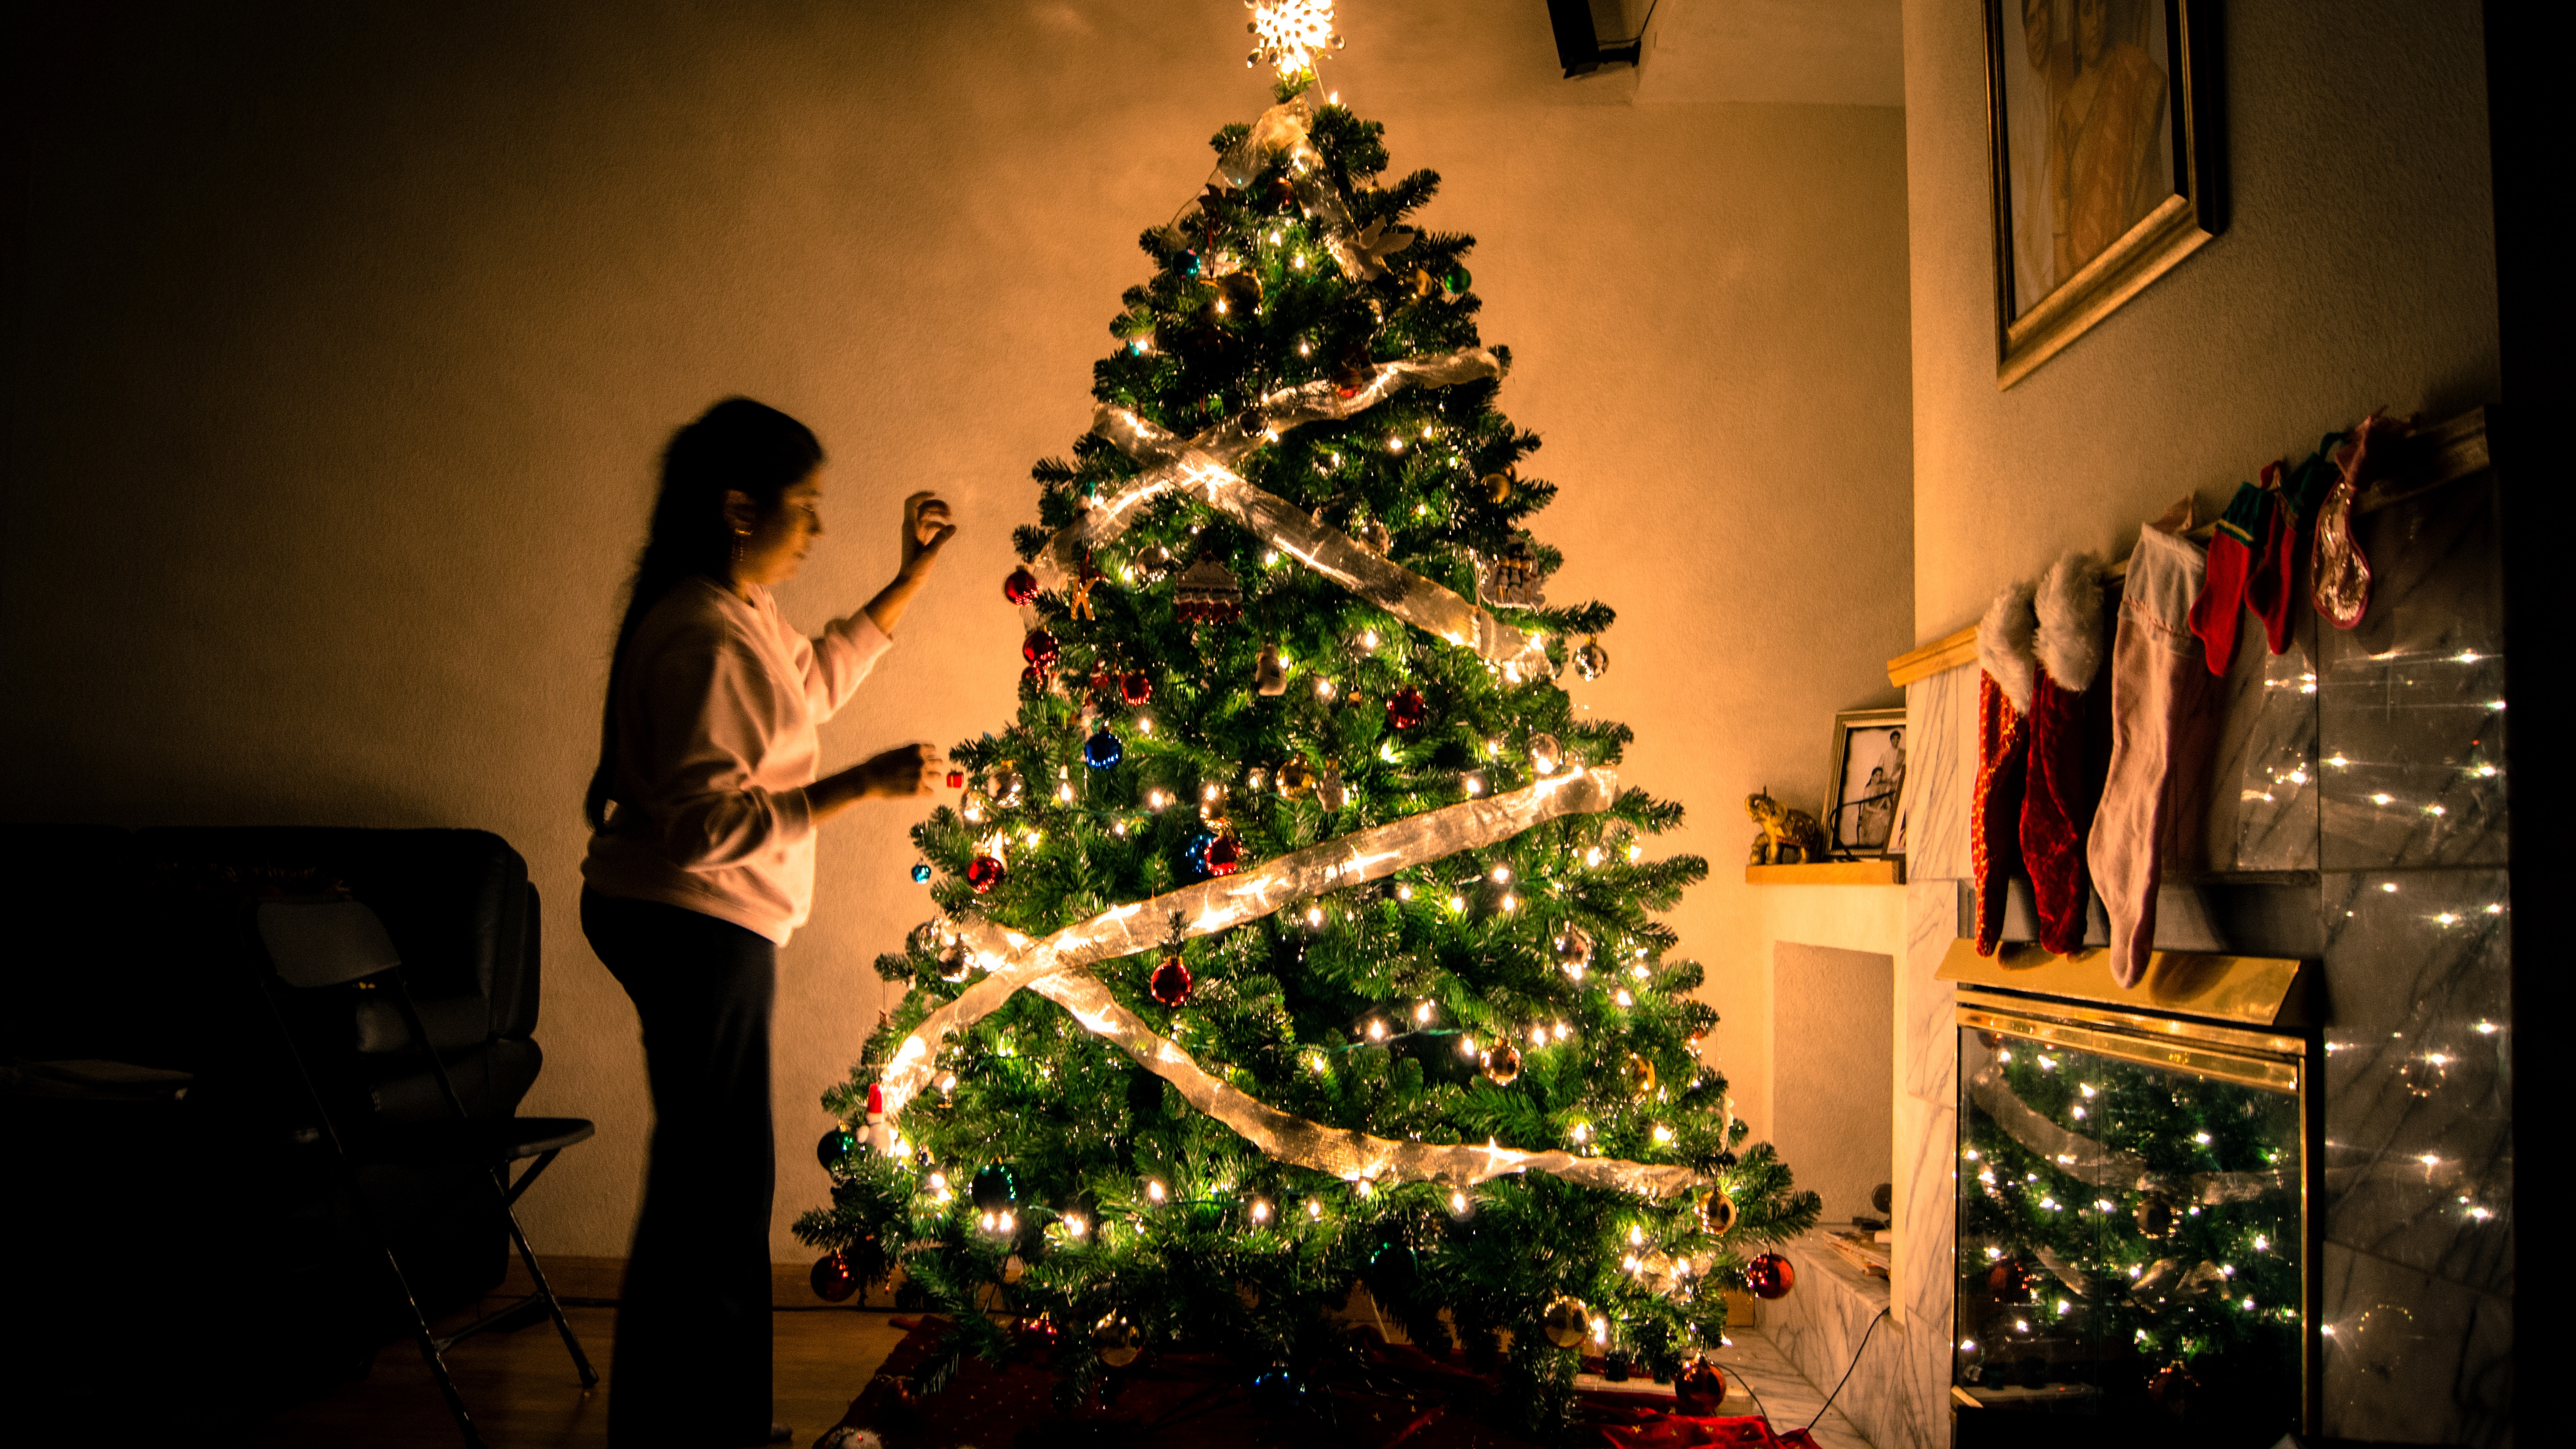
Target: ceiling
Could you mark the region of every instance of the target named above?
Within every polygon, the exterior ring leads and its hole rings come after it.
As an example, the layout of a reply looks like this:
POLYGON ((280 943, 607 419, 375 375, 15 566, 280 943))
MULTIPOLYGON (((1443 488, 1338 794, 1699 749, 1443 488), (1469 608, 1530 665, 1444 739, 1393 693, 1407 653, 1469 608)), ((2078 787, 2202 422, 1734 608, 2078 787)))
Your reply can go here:
POLYGON ((1636 103, 1763 102, 1903 107, 1901 0, 1594 0, 1595 20, 1605 34, 1634 35, 1642 18, 1645 32, 1635 83, 1636 103), (1623 28, 1611 32, 1613 17, 1623 28))

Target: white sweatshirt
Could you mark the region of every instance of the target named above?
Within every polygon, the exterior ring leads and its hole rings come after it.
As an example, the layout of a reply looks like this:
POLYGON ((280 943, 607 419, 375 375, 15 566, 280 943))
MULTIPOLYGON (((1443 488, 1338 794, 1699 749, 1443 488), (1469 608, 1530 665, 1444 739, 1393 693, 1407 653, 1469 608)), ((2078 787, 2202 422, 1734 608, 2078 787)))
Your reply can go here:
POLYGON ((863 612, 834 622, 810 642, 787 625, 768 591, 754 585, 748 604, 710 579, 684 581, 650 610, 627 645, 614 710, 619 740, 608 829, 593 834, 582 871, 589 886, 606 895, 665 903, 725 920, 784 944, 811 912, 815 829, 804 788, 818 776, 818 725, 840 709, 892 643, 863 612))

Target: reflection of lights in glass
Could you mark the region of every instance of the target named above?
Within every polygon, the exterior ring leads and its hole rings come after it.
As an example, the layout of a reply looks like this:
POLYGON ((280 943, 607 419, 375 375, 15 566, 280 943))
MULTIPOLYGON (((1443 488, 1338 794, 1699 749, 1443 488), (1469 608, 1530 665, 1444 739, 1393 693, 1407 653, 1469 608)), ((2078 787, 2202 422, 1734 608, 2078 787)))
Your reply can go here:
POLYGON ((2433 919, 2440 925, 2449 926, 2457 923, 2460 918, 2453 913, 2444 912, 2436 915, 2433 919))
POLYGON ((2484 1035, 2492 1035, 2500 1029, 2498 1025, 2491 1021, 2481 1020, 2475 1024, 2475 1030, 2484 1035))
POLYGON ((2392 803, 2393 797, 2385 792, 2376 792, 2369 797, 2374 804, 2385 806, 2392 803))
POLYGON ((2337 767, 2349 767, 2350 761, 2339 753, 2325 762, 2337 767))
POLYGON ((2439 817, 2446 814, 2446 808, 2438 803, 2431 803, 2422 807, 2424 813, 2439 817))
POLYGON ((2391 893, 2397 892, 2399 888, 2397 884, 2393 882, 2387 882, 2382 884, 2382 888, 2384 892, 2391 893))

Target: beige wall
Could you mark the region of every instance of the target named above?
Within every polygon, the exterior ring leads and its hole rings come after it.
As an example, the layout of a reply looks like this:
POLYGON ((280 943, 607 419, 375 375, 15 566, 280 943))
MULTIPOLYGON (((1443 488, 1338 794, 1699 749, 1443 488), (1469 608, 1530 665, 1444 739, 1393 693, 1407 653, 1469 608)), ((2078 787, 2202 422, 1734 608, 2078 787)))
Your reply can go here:
MULTIPOLYGON (((545 1069, 527 1109, 597 1118, 600 1140, 567 1156, 526 1206, 541 1249, 623 1252, 648 1123, 633 1013, 577 933, 578 797, 590 763, 614 590, 640 533, 655 451, 671 429, 721 394, 744 391, 807 417, 835 454, 830 538, 783 603, 807 627, 862 600, 892 567, 892 500, 912 486, 948 489, 968 528, 867 692, 825 735, 828 766, 909 737, 946 743, 1000 722, 1012 707, 1017 624, 998 596, 1010 527, 1034 516, 1027 465, 1077 436, 1119 289, 1145 275, 1132 239, 1196 191, 1211 161, 1203 138, 1262 104, 1233 3, 659 6, 242 8, 77 34, 52 65, 32 158, 28 308, 13 400, 5 583, 6 815, 120 821, 480 825, 520 847, 547 897, 545 1069)), ((1541 11, 1355 4, 1333 82, 1390 129, 1398 166, 1436 165, 1449 179, 1432 224, 1475 232, 1488 338, 1515 349, 1505 409, 1550 440, 1538 469, 1566 490, 1540 528, 1572 558, 1555 592, 1620 605, 1612 674, 1580 694, 1641 733, 1626 778, 1686 802, 1717 874, 1675 917, 1729 1020, 1714 1050, 1765 1122, 1768 934, 1740 880, 1740 796, 1759 784, 1812 805, 1831 711, 1873 699, 1910 629, 1904 125, 1893 109, 1631 104, 1622 81, 1559 82, 1541 11)), ((877 805, 835 824, 821 854, 818 919, 787 948, 777 1017, 778 1257, 799 1256, 783 1225, 826 1191, 807 1148, 826 1122, 816 1104, 887 1000, 868 963, 924 914, 901 831, 919 812, 877 805)))
POLYGON ((2234 202, 2228 230, 2008 392, 1997 393, 1981 7, 1977 0, 1906 0, 1905 35, 1913 334, 1916 635, 1930 639, 1970 623, 2002 583, 2034 574, 2070 546, 2126 554, 2141 523, 2188 490, 2216 508, 2267 459, 2310 451, 2321 434, 2379 407, 2444 415, 2495 397, 2498 355, 2481 11, 2475 0, 2369 0, 2335 5, 2259 0, 2225 7, 2226 153, 2234 202))

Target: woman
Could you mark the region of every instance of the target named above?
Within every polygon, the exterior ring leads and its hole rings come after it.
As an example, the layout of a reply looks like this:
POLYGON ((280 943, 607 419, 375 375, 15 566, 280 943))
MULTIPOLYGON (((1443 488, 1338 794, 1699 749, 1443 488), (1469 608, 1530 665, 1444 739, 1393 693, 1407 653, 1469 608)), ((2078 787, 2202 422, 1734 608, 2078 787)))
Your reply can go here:
POLYGON ((598 762, 585 803, 593 832, 584 864, 583 931, 640 1014, 655 1116, 645 1196, 617 1319, 609 1415, 610 1443, 710 1449, 785 1440, 787 1429, 770 1423, 769 1233, 773 1177, 768 1045, 777 949, 809 915, 815 827, 861 798, 918 796, 930 789, 943 762, 926 745, 906 745, 817 780, 817 726, 843 705, 889 645, 892 632, 954 531, 944 501, 922 492, 904 501, 901 568, 863 609, 807 641, 785 624, 768 590, 793 577, 822 528, 823 454, 812 432, 787 414, 739 397, 718 404, 674 436, 663 459, 660 491, 613 655, 598 762))

